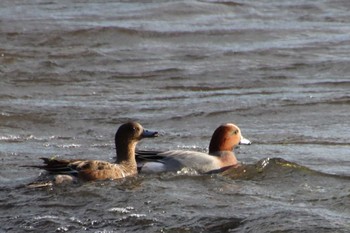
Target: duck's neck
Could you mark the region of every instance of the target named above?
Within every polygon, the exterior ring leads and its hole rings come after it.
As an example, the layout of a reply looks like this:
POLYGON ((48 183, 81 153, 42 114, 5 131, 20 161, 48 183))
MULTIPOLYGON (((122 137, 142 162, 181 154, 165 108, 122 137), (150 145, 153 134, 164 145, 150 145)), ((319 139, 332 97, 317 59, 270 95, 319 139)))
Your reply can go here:
POLYGON ((215 147, 209 147, 209 151, 208 154, 216 156, 222 156, 222 154, 230 154, 234 156, 233 148, 232 150, 228 149, 219 149, 215 147))
POLYGON ((137 165, 135 157, 135 153, 136 143, 128 143, 128 145, 127 146, 123 145, 118 145, 116 142, 116 163, 122 165, 122 166, 127 168, 128 171, 136 171, 137 173, 137 165))

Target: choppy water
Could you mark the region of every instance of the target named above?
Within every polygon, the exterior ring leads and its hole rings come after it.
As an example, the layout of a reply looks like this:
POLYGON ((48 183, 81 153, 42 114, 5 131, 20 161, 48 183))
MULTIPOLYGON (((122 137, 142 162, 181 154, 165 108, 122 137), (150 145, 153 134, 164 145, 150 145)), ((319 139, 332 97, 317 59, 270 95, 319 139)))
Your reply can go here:
POLYGON ((41 0, 35 1, 3 0, 0 4, 0 232, 265 232, 350 232, 350 226, 349 146, 350 105, 350 5, 347 0, 279 1, 76 1, 41 0), (156 150, 181 148, 206 151, 212 131, 221 123, 234 122, 240 126, 244 135, 254 143, 237 149, 237 158, 247 165, 245 174, 230 170, 223 175, 166 174, 149 176, 145 175, 120 181, 95 182, 43 189, 29 189, 24 186, 39 177, 40 171, 19 167, 26 164, 40 164, 39 157, 56 155, 66 158, 95 158, 113 161, 114 155, 113 137, 118 125, 130 119, 140 121, 146 128, 160 130, 162 137, 141 142, 139 148, 156 150))

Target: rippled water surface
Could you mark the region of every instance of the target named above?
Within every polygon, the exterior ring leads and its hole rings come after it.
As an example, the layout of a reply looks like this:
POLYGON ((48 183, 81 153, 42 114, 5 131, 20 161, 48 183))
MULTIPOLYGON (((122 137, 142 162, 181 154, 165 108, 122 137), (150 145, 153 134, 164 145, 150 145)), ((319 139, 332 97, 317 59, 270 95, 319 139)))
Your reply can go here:
POLYGON ((264 232, 350 232, 350 143, 350 5, 347 0, 275 1, 78 1, 39 0, 35 1, 1 0, 0 6, 0 232, 264 232), (161 138, 145 139, 138 145, 139 149, 189 149, 206 151, 213 130, 222 123, 233 122, 239 125, 244 135, 254 143, 250 146, 242 146, 236 150, 237 157, 246 166, 241 170, 229 170, 219 175, 199 175, 189 169, 177 174, 143 175, 118 181, 95 182, 37 189, 29 188, 25 185, 35 180, 42 174, 38 170, 20 167, 27 164, 41 164, 40 157, 91 158, 113 161, 115 154, 113 138, 118 126, 128 120, 137 120, 147 128, 161 131, 161 138))

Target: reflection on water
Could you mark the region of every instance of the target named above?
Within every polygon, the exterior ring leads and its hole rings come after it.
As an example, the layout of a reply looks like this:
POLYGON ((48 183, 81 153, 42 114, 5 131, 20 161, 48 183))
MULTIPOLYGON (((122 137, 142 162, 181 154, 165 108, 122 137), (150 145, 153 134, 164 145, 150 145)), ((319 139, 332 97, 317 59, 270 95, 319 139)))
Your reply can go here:
POLYGON ((9 232, 45 231, 68 232, 86 231, 91 232, 115 231, 164 232, 349 232, 349 178, 349 123, 350 83, 349 78, 350 18, 348 1, 331 1, 172 1, 72 2, 43 0, 25 3, 18 1, 3 0, 0 4, 1 35, 0 40, 0 159, 0 205, 2 210, 0 231, 9 232), (113 135, 120 124, 130 119, 140 121, 145 127, 160 131, 162 136, 151 142, 140 142, 140 149, 189 149, 206 151, 212 131, 221 123, 233 122, 239 125, 245 135, 254 142, 251 146, 241 146, 237 151, 237 158, 245 164, 238 170, 227 170, 223 175, 200 175, 193 171, 184 171, 179 174, 144 175, 120 181, 108 181, 38 189, 29 189, 24 186, 40 176, 40 171, 19 167, 23 165, 40 163, 39 157, 94 158, 112 161, 114 156, 113 135))

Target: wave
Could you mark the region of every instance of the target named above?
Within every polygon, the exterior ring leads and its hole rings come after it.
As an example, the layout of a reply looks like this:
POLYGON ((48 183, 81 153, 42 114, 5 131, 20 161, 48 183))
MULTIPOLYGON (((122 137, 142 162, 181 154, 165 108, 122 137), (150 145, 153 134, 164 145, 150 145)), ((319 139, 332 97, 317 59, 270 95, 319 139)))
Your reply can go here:
POLYGON ((222 175, 233 179, 256 180, 280 179, 285 178, 297 179, 297 177, 304 177, 304 179, 312 179, 313 176, 322 177, 327 177, 330 179, 339 179, 350 180, 350 176, 344 175, 329 174, 314 170, 307 167, 294 162, 291 162, 282 158, 275 157, 277 158, 266 158, 260 160, 254 164, 244 164, 240 167, 236 168, 231 168, 223 172, 222 175))

